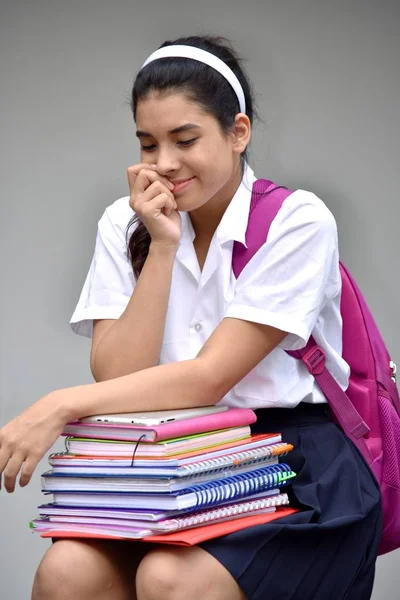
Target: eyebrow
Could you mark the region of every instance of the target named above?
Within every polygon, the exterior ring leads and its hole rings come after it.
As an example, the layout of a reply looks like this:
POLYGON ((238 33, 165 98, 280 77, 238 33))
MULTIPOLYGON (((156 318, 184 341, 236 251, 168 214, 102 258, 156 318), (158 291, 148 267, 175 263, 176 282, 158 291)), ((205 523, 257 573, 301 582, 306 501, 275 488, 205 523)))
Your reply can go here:
MULTIPOLYGON (((190 123, 183 125, 173 129, 168 132, 170 134, 175 134, 195 129, 199 129, 202 128, 198 125, 190 123)), ((138 130, 135 135, 139 138, 144 137, 153 137, 150 133, 138 130)))

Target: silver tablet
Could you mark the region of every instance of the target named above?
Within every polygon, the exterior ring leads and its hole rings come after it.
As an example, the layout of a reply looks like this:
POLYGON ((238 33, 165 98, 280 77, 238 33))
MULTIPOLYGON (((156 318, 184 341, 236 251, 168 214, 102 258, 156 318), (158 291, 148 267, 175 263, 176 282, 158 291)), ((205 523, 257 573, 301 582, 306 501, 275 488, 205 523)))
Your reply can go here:
POLYGON ((203 407, 160 411, 130 413, 111 414, 90 416, 78 420, 84 423, 100 423, 122 425, 128 425, 132 424, 137 425, 153 426, 175 421, 181 420, 222 412, 228 410, 228 406, 207 406, 203 407))

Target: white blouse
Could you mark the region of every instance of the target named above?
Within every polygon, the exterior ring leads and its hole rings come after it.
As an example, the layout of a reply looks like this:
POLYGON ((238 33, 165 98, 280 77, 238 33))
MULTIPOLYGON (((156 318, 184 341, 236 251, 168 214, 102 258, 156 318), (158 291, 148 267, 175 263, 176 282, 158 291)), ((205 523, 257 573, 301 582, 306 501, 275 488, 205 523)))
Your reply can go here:
MULTIPOLYGON (((253 407, 294 407, 301 401, 318 403, 326 401, 314 379, 301 362, 287 355, 285 351, 303 348, 311 334, 327 354, 327 367, 343 389, 348 386, 349 367, 342 357, 342 323, 340 311, 341 279, 338 264, 338 245, 336 224, 333 215, 322 201, 311 192, 300 190, 294 191, 285 201, 271 226, 267 240, 235 280, 231 265, 234 240, 244 244, 250 206, 252 185, 256 178, 250 167, 246 166, 243 180, 225 212, 211 242, 203 269, 200 271, 193 243, 195 235, 188 213, 181 212, 181 238, 174 265, 160 361, 162 364, 194 358, 213 331, 225 316, 266 324, 288 332, 286 339, 220 400, 223 405, 253 407)), ((129 197, 123 197, 107 207, 99 222, 94 256, 76 308, 70 322, 74 332, 91 338, 93 319, 118 319, 124 311, 135 287, 135 279, 127 255, 126 228, 134 214, 129 205, 129 197)))

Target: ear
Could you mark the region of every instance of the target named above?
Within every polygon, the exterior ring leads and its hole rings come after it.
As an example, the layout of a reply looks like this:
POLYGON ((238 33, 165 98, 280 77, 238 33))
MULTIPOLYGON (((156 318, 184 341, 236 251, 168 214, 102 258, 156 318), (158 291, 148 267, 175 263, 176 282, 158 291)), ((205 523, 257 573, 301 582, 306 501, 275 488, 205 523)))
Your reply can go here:
POLYGON ((241 154, 244 152, 250 141, 251 135, 251 124, 249 119, 247 115, 243 113, 239 113, 235 116, 235 120, 232 128, 233 142, 233 148, 235 152, 241 154))

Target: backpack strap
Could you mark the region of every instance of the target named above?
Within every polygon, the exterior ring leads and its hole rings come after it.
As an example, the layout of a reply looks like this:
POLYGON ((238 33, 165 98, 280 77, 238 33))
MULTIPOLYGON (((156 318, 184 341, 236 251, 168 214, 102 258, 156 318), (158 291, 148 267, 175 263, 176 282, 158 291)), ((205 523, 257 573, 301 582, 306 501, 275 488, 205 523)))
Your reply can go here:
POLYGON ((368 456, 373 460, 363 437, 369 433, 370 428, 362 418, 347 395, 341 388, 326 367, 326 355, 311 336, 308 341, 307 345, 302 349, 294 351, 286 351, 290 356, 302 360, 308 370, 314 377, 322 391, 328 400, 330 407, 339 423, 346 434, 359 449, 365 458, 368 456))
MULTIPOLYGON (((304 349, 293 351, 286 351, 289 355, 302 361, 313 376, 326 397, 335 416, 346 434, 358 447, 365 457, 369 452, 363 438, 370 430, 368 426, 357 411, 349 398, 326 368, 326 355, 311 335, 304 349)), ((292 192, 286 188, 279 186, 268 180, 257 180, 253 186, 246 237, 246 247, 238 242, 234 242, 232 261, 232 266, 235 277, 238 278, 242 270, 266 240, 272 223, 285 200, 292 192)))
POLYGON ((249 214, 249 218, 245 237, 246 241, 246 246, 238 242, 234 242, 232 261, 233 272, 237 279, 243 269, 258 250, 266 241, 270 227, 275 217, 279 211, 284 201, 291 193, 293 192, 281 186, 276 186, 272 181, 260 179, 255 182, 253 186, 249 214))

